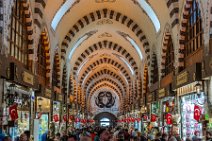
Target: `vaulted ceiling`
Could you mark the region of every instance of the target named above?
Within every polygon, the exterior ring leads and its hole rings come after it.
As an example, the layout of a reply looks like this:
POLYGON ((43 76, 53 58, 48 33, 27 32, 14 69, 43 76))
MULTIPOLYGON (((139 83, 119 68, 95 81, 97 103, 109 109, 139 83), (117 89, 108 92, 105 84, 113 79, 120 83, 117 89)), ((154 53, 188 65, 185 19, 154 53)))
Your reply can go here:
POLYGON ((46 19, 51 25, 51 30, 55 33, 61 52, 61 59, 67 63, 67 66, 73 79, 71 83, 76 83, 81 89, 86 99, 91 100, 89 99, 97 90, 109 88, 113 90, 121 100, 120 103, 121 108, 124 104, 131 104, 129 100, 126 99, 133 93, 137 93, 135 89, 137 89, 141 79, 141 70, 143 70, 145 64, 148 64, 153 47, 161 33, 166 23, 170 21, 168 9, 165 0, 155 1, 157 0, 48 0, 44 12, 47 13, 46 19))

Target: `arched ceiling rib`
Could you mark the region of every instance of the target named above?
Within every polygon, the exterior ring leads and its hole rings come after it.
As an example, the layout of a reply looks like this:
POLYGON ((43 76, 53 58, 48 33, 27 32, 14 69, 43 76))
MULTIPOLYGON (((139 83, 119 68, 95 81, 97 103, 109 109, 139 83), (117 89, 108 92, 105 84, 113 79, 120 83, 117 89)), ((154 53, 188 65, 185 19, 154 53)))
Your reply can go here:
POLYGON ((131 79, 130 74, 129 75, 128 71, 126 71, 124 67, 117 62, 113 60, 106 58, 102 58, 104 59, 100 59, 94 62, 88 67, 84 70, 82 75, 79 76, 81 76, 79 80, 81 80, 78 82, 82 83, 82 82, 86 76, 91 70, 95 70, 98 67, 106 67, 104 66, 113 67, 117 72, 121 71, 119 72, 122 73, 127 80, 128 82, 129 83, 131 79))
POLYGON ((69 46, 68 45, 79 31, 81 30, 86 26, 93 22, 103 18, 108 18, 116 21, 119 22, 127 27, 132 30, 137 37, 143 45, 143 47, 148 57, 150 52, 149 45, 149 43, 143 31, 139 26, 137 23, 136 23, 130 18, 125 15, 122 15, 121 13, 106 9, 101 9, 103 10, 98 10, 87 15, 82 18, 83 19, 78 20, 78 22, 73 25, 73 26, 66 35, 63 42, 62 43, 62 49, 64 53, 62 54, 64 59, 64 57, 67 51, 66 51, 69 46))
POLYGON ((107 74, 111 76, 109 77, 112 77, 116 79, 121 83, 119 84, 122 84, 124 88, 127 88, 127 84, 128 85, 126 81, 125 81, 123 77, 122 77, 117 73, 115 71, 111 71, 111 69, 107 68, 101 68, 99 69, 93 73, 90 77, 87 78, 89 79, 84 79, 84 82, 85 80, 83 87, 84 85, 85 90, 88 85, 89 84, 95 80, 95 78, 97 78, 104 74, 107 74))
POLYGON ((115 86, 116 86, 118 90, 122 92, 122 96, 123 95, 125 94, 125 90, 121 84, 120 83, 120 82, 113 78, 107 76, 110 76, 108 75, 104 75, 99 78, 95 79, 95 82, 88 85, 87 89, 85 89, 86 93, 86 96, 88 96, 90 92, 90 91, 96 84, 107 81, 108 82, 109 82, 115 86))
POLYGON ((131 54, 127 53, 129 52, 121 46, 115 43, 110 41, 105 40, 94 44, 93 45, 88 47, 78 58, 74 65, 73 70, 73 74, 76 75, 79 68, 80 69, 82 64, 83 66, 84 64, 84 62, 89 59, 92 59, 94 56, 96 59, 96 55, 98 55, 97 51, 98 52, 104 49, 108 49, 113 51, 113 55, 115 55, 115 56, 123 61, 123 60, 124 59, 126 60, 129 65, 130 63, 130 67, 132 67, 135 72, 136 76, 138 73, 138 67, 134 58, 131 54), (115 53, 116 52, 118 53, 115 53))

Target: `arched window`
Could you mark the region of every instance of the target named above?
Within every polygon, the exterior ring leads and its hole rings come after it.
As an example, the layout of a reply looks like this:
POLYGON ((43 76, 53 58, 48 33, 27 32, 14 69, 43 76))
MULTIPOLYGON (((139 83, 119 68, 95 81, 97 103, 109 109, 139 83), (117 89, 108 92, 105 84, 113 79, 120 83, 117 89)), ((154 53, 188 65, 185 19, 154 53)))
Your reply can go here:
POLYGON ((190 7, 188 18, 187 30, 186 34, 187 32, 185 47, 185 56, 187 56, 195 52, 198 48, 202 47, 203 42, 202 35, 203 32, 202 27, 201 13, 199 7, 198 2, 197 4, 196 0, 193 0, 192 2, 191 9, 190 7))
POLYGON ((27 35, 28 37, 26 23, 26 19, 24 11, 23 2, 22 0, 16 0, 14 5, 12 9, 11 26, 11 34, 9 42, 10 42, 10 47, 9 51, 10 55, 25 65, 25 67, 28 67, 28 42, 27 35))
POLYGON ((174 70, 174 49, 172 40, 171 35, 168 40, 167 48, 166 52, 165 65, 165 72, 164 76, 168 75, 170 73, 174 70))
POLYGON ((45 44, 45 40, 43 36, 45 35, 41 35, 41 36, 38 47, 38 54, 37 52, 38 57, 37 70, 37 74, 43 77, 44 78, 46 78, 46 59, 45 44))

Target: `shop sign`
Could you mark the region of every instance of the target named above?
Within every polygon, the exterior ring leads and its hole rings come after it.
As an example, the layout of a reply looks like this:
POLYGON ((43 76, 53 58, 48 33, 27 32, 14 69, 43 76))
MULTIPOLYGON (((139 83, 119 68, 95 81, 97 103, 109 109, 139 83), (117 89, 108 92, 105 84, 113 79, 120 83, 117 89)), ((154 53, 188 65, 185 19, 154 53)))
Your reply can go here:
POLYGON ((29 73, 25 72, 23 74, 23 81, 29 84, 34 85, 34 76, 29 73))
POLYGON ((188 72, 186 72, 188 71, 184 72, 180 74, 177 76, 176 85, 178 86, 187 82, 188 80, 188 72))
POLYGON ((163 88, 159 90, 158 93, 158 98, 162 98, 165 97, 166 93, 165 95, 165 88, 163 88))
POLYGON ((51 98, 51 90, 49 89, 45 89, 45 97, 51 98))

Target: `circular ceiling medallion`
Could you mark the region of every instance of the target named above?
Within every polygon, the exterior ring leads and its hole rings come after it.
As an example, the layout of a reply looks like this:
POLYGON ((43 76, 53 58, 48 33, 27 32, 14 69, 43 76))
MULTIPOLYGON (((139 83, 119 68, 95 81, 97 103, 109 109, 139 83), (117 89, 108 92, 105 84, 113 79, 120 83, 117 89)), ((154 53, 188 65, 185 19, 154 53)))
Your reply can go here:
POLYGON ((95 104, 100 108, 112 108, 110 107, 114 106, 116 97, 111 94, 113 93, 106 91, 102 92, 101 91, 95 99, 95 104))

